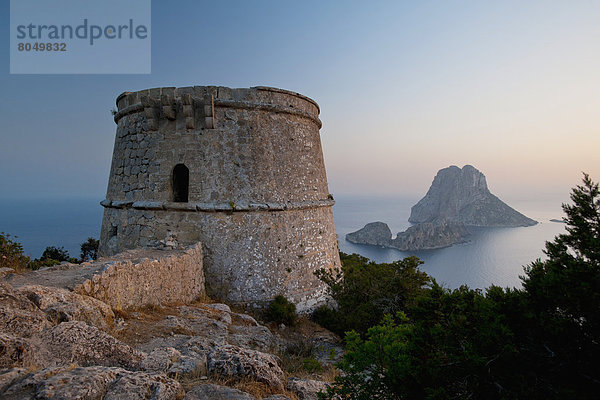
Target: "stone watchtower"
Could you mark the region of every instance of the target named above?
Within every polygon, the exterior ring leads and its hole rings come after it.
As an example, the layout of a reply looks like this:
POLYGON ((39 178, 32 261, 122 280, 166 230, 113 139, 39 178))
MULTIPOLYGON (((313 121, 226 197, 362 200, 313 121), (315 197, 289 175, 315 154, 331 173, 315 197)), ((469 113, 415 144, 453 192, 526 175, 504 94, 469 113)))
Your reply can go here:
POLYGON ((299 311, 310 309, 324 300, 324 285, 312 274, 316 269, 340 267, 332 210, 333 199, 328 190, 319 132, 321 125, 318 104, 307 97, 289 91, 265 87, 242 89, 207 86, 179 88, 159 88, 121 94, 117 99, 118 110, 114 118, 117 128, 113 157, 106 198, 101 204, 105 207, 100 240, 100 254, 111 255, 129 249, 156 245, 165 240, 187 245, 202 241, 205 255, 204 266, 208 293, 216 298, 250 306, 261 306, 277 295, 282 294, 297 304, 299 311))

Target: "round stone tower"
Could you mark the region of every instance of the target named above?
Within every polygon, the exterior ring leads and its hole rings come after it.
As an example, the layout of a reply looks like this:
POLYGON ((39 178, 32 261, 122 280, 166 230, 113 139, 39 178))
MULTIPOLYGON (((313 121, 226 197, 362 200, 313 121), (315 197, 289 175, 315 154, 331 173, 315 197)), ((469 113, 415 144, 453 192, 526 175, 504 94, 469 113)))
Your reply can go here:
POLYGON ((216 298, 248 306, 263 306, 279 293, 296 303, 299 311, 311 309, 324 300, 324 286, 313 274, 314 270, 337 268, 340 264, 332 212, 333 199, 328 190, 319 132, 321 126, 318 103, 297 93, 268 87, 242 89, 208 86, 158 88, 121 94, 117 99, 117 111, 114 118, 117 128, 113 157, 106 198, 101 204, 105 207, 100 240, 100 254, 111 255, 132 248, 153 246, 170 241, 185 245, 203 242, 204 267, 208 293, 216 298))

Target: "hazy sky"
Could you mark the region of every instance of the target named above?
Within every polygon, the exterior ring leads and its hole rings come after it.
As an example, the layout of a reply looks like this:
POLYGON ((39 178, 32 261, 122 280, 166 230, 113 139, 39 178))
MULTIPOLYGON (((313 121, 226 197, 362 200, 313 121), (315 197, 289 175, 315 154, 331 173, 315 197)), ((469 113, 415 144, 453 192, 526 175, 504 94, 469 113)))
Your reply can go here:
POLYGON ((438 169, 451 165, 472 164, 486 174, 492 191, 501 196, 526 199, 565 193, 581 179, 581 171, 588 171, 597 182, 600 178, 600 1, 300 1, 152 1, 152 75, 9 75, 9 0, 2 0, 0 58, 3 66, 0 76, 0 197, 94 196, 101 200, 105 194, 116 127, 110 113, 118 93, 160 86, 220 85, 234 87, 273 86, 301 92, 321 104, 322 138, 330 189, 333 194, 376 194, 405 195, 424 194, 438 169))

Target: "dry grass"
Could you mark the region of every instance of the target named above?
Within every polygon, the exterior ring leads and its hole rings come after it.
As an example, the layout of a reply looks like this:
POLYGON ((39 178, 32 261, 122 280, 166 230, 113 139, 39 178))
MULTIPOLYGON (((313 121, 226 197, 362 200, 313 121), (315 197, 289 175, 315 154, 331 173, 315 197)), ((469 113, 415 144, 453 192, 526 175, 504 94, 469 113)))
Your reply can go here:
POLYGON ((331 365, 319 363, 314 357, 316 349, 314 339, 318 337, 329 336, 335 341, 339 341, 338 337, 305 317, 299 317, 293 327, 288 327, 284 330, 278 330, 276 325, 272 324, 268 325, 270 329, 285 339, 288 345, 285 349, 273 351, 282 360, 282 367, 288 378, 293 376, 304 379, 312 379, 332 382, 339 374, 339 370, 331 365))
POLYGON ((179 381, 185 390, 186 392, 195 386, 206 383, 208 378, 207 376, 208 374, 207 370, 206 365, 199 365, 194 371, 180 375, 178 374, 173 377, 175 380, 179 381))
POLYGON ((196 333, 179 327, 173 328, 168 328, 160 323, 169 315, 179 316, 179 312, 176 305, 163 307, 155 306, 148 306, 135 310, 129 310, 125 311, 121 310, 114 311, 116 317, 122 318, 126 324, 124 328, 114 332, 113 336, 131 346, 136 347, 141 344, 146 343, 154 338, 170 336, 172 334, 195 335, 196 333))
POLYGON ((120 309, 113 309, 113 312, 116 318, 121 318, 125 320, 133 318, 130 313, 124 310, 120 309))

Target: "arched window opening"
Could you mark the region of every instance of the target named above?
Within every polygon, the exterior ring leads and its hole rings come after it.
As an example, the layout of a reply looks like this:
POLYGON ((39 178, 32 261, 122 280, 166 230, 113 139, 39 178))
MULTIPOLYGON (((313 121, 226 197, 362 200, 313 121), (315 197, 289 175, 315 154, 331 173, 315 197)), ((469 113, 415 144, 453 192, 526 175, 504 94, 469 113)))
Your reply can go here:
POLYGON ((173 168, 172 181, 172 186, 173 202, 188 202, 189 184, 189 169, 183 164, 178 164, 173 168))

